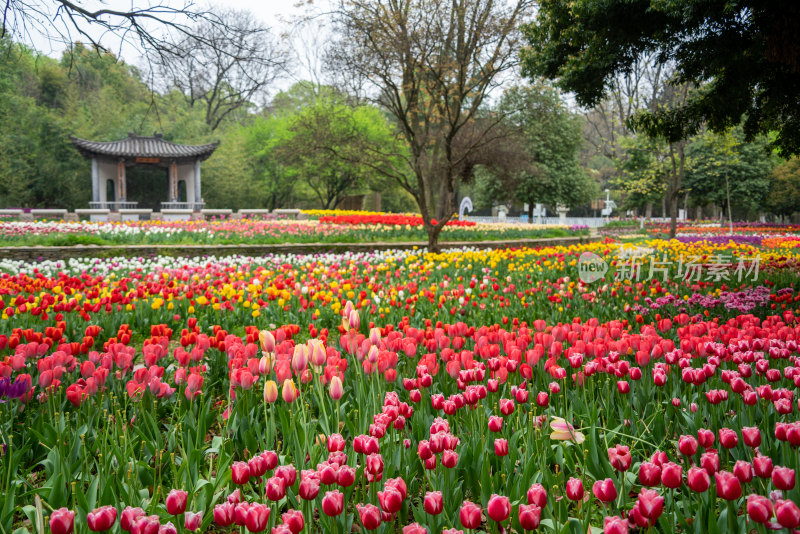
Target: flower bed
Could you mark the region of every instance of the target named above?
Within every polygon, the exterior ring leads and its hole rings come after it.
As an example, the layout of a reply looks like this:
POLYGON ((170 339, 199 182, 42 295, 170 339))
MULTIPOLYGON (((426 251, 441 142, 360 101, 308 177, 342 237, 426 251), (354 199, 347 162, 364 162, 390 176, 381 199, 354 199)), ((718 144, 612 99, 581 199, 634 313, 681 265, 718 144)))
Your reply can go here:
POLYGON ((250 258, 120 259, 29 263, 0 261, 0 426, 3 496, 0 525, 6 531, 171 533, 181 531, 224 532, 525 532, 744 532, 800 528, 799 445, 800 295, 792 285, 797 279, 798 249, 653 240, 634 248, 613 242, 567 247, 489 251, 461 249, 435 254, 415 251, 250 258), (668 263, 664 277, 627 278, 633 264, 668 263), (587 261, 609 265, 604 276, 585 282, 587 261), (680 275, 690 256, 709 276, 680 275), (735 268, 758 260, 759 270, 737 280, 735 268))

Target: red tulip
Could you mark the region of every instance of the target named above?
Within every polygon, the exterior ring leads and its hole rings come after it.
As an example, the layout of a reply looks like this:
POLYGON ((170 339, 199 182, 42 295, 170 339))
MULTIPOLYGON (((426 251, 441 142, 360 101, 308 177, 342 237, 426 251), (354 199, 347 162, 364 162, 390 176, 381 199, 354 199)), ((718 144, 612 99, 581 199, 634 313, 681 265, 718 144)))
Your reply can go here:
POLYGON ((103 532, 111 529, 116 521, 117 515, 117 509, 112 506, 108 505, 95 509, 94 511, 87 513, 87 521, 89 530, 96 532, 103 532))
POLYGON ((292 534, 297 534, 302 531, 305 525, 303 513, 298 510, 289 510, 282 514, 283 525, 287 525, 292 534))
POLYGON ((644 486, 652 487, 660 484, 661 478, 661 467, 651 462, 643 462, 640 466, 638 475, 640 483, 644 486))
POLYGON ((692 456, 697 453, 698 446, 698 442, 694 437, 686 435, 682 435, 679 439, 678 444, 679 451, 686 456, 692 456))
POLYGON ((279 477, 283 478, 286 488, 293 487, 297 478, 297 472, 293 465, 285 465, 278 467, 275 471, 275 475, 279 477))
POLYGON ((727 500, 734 500, 739 498, 742 493, 741 482, 731 473, 726 471, 723 471, 715 473, 716 491, 717 497, 727 500))
POLYGON ((606 516, 604 519, 604 527, 603 534, 628 534, 629 530, 627 521, 618 516, 606 516))
POLYGON ((698 467, 691 467, 687 474, 687 484, 691 490, 698 493, 702 493, 708 490, 710 486, 710 476, 706 471, 698 467))
POLYGON ((128 506, 122 511, 120 519, 120 528, 127 532, 131 532, 134 525, 138 519, 145 516, 145 512, 140 508, 135 508, 128 506))
POLYGON ((597 499, 604 503, 613 502, 617 497, 618 493, 613 481, 609 478, 596 481, 593 485, 592 489, 593 493, 597 499))
POLYGON ((508 443, 506 439, 499 438, 495 440, 494 444, 495 454, 498 456, 503 457, 509 454, 509 450, 508 443))
POLYGON ((176 489, 172 489, 167 496, 166 501, 166 506, 167 512, 171 515, 179 515, 185 512, 187 504, 188 494, 186 491, 176 489))
POLYGON ((251 532, 263 532, 267 527, 271 510, 269 506, 258 503, 251 503, 247 511, 245 518, 245 527, 251 532))
POLYGON ((377 492, 380 507, 386 514, 393 514, 400 510, 402 504, 403 498, 400 492, 393 486, 386 486, 383 491, 377 492))
POLYGON ((661 481, 664 486, 672 489, 679 488, 682 484, 682 467, 672 462, 668 462, 662 465, 661 481))
POLYGON ((329 436, 326 441, 326 445, 329 452, 344 451, 346 444, 344 439, 341 434, 335 433, 329 436))
POLYGON ((549 396, 547 392, 540 392, 537 394, 536 401, 538 406, 543 407, 547 407, 549 404, 549 396))
POLYGON ((322 500, 322 510, 324 514, 330 517, 337 516, 342 513, 344 505, 343 499, 345 495, 337 490, 327 492, 326 493, 322 500))
POLYGON ((388 479, 385 484, 386 488, 392 488, 399 492, 401 496, 401 500, 405 500, 407 496, 407 487, 405 481, 400 477, 396 477, 398 478, 388 479))
POLYGON ((402 534, 429 534, 426 528, 422 526, 417 523, 413 523, 402 528, 402 534))
POLYGON ((738 443, 738 437, 737 433, 733 430, 728 428, 723 428, 719 430, 720 443, 724 448, 729 449, 735 447, 738 443))
POLYGON ((342 465, 339 469, 336 475, 337 479, 337 484, 341 487, 347 488, 354 484, 356 472, 354 468, 346 465, 342 465))
POLYGON ((512 399, 508 399, 502 398, 504 399, 500 399, 499 404, 501 413, 505 416, 511 415, 514 411, 515 407, 515 403, 512 399))
POLYGON ((701 456, 700 463, 702 468, 706 470, 709 475, 714 475, 718 470, 719 472, 720 462, 718 454, 714 451, 704 452, 701 456))
POLYGON ((761 442, 761 435, 760 430, 756 427, 743 427, 742 432, 743 440, 746 445, 754 448, 760 446, 761 442))
POLYGON ((162 525, 159 526, 157 534, 177 534, 177 529, 173 524, 172 522, 167 522, 166 524, 162 525))
POLYGON ((192 513, 194 512, 185 512, 185 525, 186 530, 193 531, 199 530, 202 523, 203 512, 192 513))
POLYGON ((132 534, 157 534, 160 529, 159 517, 156 515, 147 516, 141 517, 136 521, 131 530, 132 534))
POLYGON ((488 424, 489 430, 493 432, 500 432, 502 428, 503 424, 503 418, 499 416, 490 416, 488 424))
POLYGON ((457 465, 458 459, 458 454, 451 450, 444 450, 442 458, 442 465, 447 468, 453 468, 457 465))
POLYGON ((267 460, 261 455, 254 455, 248 462, 249 471, 251 476, 254 477, 259 478, 264 475, 267 471, 267 460))
POLYGON ((75 513, 64 507, 62 507, 53 511, 50 517, 49 524, 52 534, 70 534, 73 532, 74 524, 74 519, 75 513))
POLYGON ((629 447, 621 445, 616 445, 616 446, 608 449, 608 453, 609 461, 614 469, 622 472, 629 469, 632 461, 632 458, 629 451, 629 447))
POLYGON ((518 511, 518 517, 521 527, 525 530, 537 530, 541 521, 541 508, 534 504, 520 504, 518 511))
POLYGON ((626 394, 630 392, 630 384, 626 381, 617 381, 617 388, 620 394, 626 394))
POLYGON ((430 443, 426 440, 421 440, 418 444, 418 454, 421 460, 426 460, 431 457, 435 453, 431 450, 430 443))
POLYGON ((318 480, 304 477, 300 482, 298 494, 302 499, 307 501, 314 500, 317 496, 319 492, 320 488, 320 484, 318 480))
POLYGON ((773 471, 773 464, 772 460, 769 456, 757 455, 753 460, 753 465, 756 476, 763 478, 770 478, 773 471))
POLYGON ((527 492, 527 500, 528 504, 534 504, 541 508, 545 508, 547 504, 547 494, 546 490, 542 484, 538 483, 534 483, 527 492))
POLYGON ((479 527, 481 520, 482 511, 481 507, 469 501, 464 501, 459 512, 459 519, 462 526, 467 529, 475 529, 479 527))
POLYGON ((753 478, 753 473, 752 466, 748 461, 740 460, 735 463, 734 467, 733 472, 737 479, 742 483, 749 483, 753 478))
POLYGON ((698 431, 698 441, 700 445, 705 448, 709 448, 714 444, 715 436, 713 432, 709 430, 700 428, 698 431))
POLYGON ((638 511, 644 518, 649 520, 653 525, 663 512, 664 499, 655 490, 643 489, 640 493, 636 503, 636 507, 638 511))
POLYGON ((778 500, 775 505, 775 515, 779 524, 784 527, 790 529, 797 528, 800 524, 800 508, 793 502, 789 500, 778 500))
POLYGON ((244 462, 234 462, 231 467, 232 473, 232 480, 234 484, 239 485, 243 485, 249 482, 250 476, 250 472, 248 464, 244 462))
POLYGON ((747 512, 750 519, 757 523, 763 524, 770 520, 773 514, 773 507, 772 503, 768 498, 754 494, 750 494, 747 499, 747 512))
POLYGON ((381 514, 379 508, 372 504, 363 505, 359 503, 356 507, 361 522, 365 529, 369 531, 377 529, 381 524, 381 514))
POLYGON ((213 517, 216 524, 222 528, 229 526, 234 523, 235 504, 228 502, 214 506, 213 517))
POLYGON ((431 515, 439 515, 443 510, 443 497, 441 492, 436 491, 432 492, 426 492, 424 499, 424 508, 426 512, 431 515))
POLYGON ((772 473, 772 484, 778 489, 785 491, 792 490, 795 486, 795 472, 793 469, 786 467, 775 467, 772 473))
POLYGON ((275 475, 267 480, 266 487, 266 497, 271 501, 276 502, 281 500, 286 495, 286 485, 285 481, 282 477, 275 475))
POLYGON ((238 526, 245 526, 246 524, 247 513, 252 503, 246 502, 236 503, 234 509, 234 523, 238 526))
POLYGON ((566 484, 566 494, 568 498, 573 501, 578 501, 583 499, 584 491, 583 483, 581 479, 575 478, 573 477, 568 480, 566 484))
POLYGON ((509 517, 511 511, 511 507, 509 498, 504 496, 500 496, 496 494, 492 494, 487 505, 487 515, 493 520, 499 523, 505 520, 509 517))

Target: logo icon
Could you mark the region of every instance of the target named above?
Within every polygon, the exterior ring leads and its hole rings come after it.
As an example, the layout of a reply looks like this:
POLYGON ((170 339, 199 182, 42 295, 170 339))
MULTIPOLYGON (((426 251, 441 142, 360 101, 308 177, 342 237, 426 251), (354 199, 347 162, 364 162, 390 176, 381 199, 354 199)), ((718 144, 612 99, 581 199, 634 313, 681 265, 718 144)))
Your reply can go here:
POLYGON ((596 254, 588 251, 582 253, 578 262, 579 279, 586 284, 590 284, 604 277, 607 272, 609 267, 606 261, 596 254))

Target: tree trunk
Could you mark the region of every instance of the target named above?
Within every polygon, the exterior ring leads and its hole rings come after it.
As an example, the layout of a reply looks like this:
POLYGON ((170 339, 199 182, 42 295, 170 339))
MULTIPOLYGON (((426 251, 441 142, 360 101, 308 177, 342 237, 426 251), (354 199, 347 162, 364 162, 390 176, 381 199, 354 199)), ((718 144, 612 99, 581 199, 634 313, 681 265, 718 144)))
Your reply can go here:
POLYGON ((527 216, 528 214, 528 221, 529 225, 534 223, 533 219, 534 205, 533 203, 528 203, 527 216))
POLYGON ((440 246, 438 241, 442 228, 438 225, 425 224, 425 228, 428 234, 428 252, 440 252, 440 246))
POLYGON ((653 203, 649 201, 646 205, 645 216, 647 220, 651 220, 652 218, 653 207, 653 203))

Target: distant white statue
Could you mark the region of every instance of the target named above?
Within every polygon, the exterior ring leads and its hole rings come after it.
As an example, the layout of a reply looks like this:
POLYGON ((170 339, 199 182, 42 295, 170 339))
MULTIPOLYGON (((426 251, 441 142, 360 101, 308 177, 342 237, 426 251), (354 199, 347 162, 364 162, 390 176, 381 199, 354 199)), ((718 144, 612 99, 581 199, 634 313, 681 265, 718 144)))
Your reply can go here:
POLYGON ((464 197, 461 202, 459 212, 459 219, 464 219, 465 212, 469 212, 473 211, 473 206, 470 197, 464 197))

